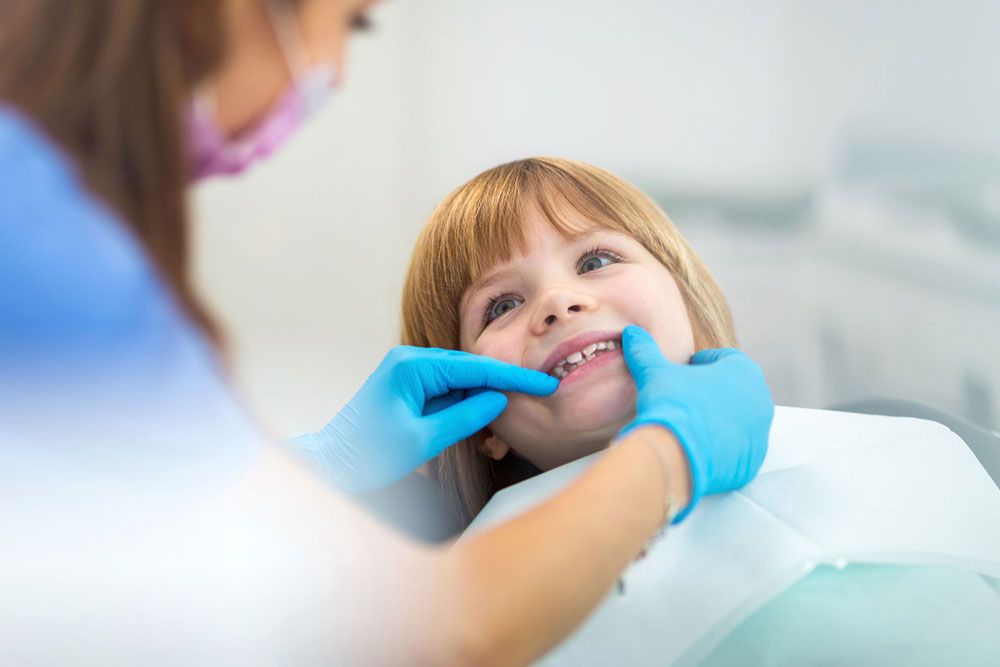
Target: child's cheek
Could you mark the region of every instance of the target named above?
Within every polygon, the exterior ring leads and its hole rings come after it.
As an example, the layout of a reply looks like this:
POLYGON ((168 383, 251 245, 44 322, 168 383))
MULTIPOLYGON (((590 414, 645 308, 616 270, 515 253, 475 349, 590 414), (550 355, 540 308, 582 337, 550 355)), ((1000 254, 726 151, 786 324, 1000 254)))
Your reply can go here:
POLYGON ((484 334, 474 343, 469 351, 478 354, 516 365, 522 365, 523 347, 510 337, 499 334, 484 334))
POLYGON ((640 325, 652 334, 664 356, 675 363, 687 363, 694 351, 694 339, 691 324, 683 298, 672 275, 661 265, 657 263, 651 267, 644 267, 630 275, 629 289, 621 289, 613 296, 627 321, 640 325))

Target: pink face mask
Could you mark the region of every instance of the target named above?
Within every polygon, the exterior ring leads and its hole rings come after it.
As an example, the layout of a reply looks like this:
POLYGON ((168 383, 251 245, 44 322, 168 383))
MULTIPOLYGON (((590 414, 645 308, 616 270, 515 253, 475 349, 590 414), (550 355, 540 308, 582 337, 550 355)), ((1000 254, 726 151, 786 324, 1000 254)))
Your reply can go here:
POLYGON ((329 98, 336 79, 333 67, 326 65, 308 65, 301 36, 293 17, 268 3, 272 21, 290 71, 293 75, 293 84, 270 109, 260 121, 237 137, 227 137, 220 129, 215 119, 215 96, 210 89, 195 95, 185 117, 191 176, 194 181, 217 175, 229 175, 241 173, 257 160, 268 156, 287 140, 290 135, 329 98))

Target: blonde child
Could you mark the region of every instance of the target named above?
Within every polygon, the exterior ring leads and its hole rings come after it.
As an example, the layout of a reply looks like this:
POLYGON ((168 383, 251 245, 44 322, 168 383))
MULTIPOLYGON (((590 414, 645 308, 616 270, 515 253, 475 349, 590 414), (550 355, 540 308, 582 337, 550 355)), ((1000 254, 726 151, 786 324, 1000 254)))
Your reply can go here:
POLYGON ((627 324, 638 324, 650 332, 667 359, 683 364, 698 350, 736 345, 730 311, 715 279, 663 211, 639 189, 605 170, 581 162, 554 158, 531 158, 503 164, 482 173, 452 193, 436 208, 416 244, 404 289, 402 309, 402 342, 409 345, 463 350, 538 369, 560 378, 560 388, 549 398, 511 394, 507 410, 485 430, 443 452, 432 468, 463 518, 472 519, 495 492, 537 470, 547 470, 605 447, 635 415, 636 391, 620 350, 621 332, 627 324))

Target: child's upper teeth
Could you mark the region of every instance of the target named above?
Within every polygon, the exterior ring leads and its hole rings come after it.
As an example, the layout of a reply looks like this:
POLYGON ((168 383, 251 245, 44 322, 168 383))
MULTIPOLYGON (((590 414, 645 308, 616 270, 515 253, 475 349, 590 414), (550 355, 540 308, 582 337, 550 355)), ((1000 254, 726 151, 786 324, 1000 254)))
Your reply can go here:
POLYGON ((593 359, 598 351, 613 350, 617 349, 617 343, 614 339, 595 343, 588 345, 579 351, 573 352, 564 359, 556 364, 552 370, 552 374, 561 379, 567 375, 576 367, 593 359))

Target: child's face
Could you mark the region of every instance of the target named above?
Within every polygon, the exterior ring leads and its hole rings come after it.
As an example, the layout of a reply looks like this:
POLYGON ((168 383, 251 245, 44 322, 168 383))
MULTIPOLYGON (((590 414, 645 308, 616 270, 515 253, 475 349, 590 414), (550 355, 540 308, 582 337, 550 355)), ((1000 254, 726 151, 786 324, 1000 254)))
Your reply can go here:
POLYGON ((489 426, 492 434, 485 443, 488 455, 501 459, 511 448, 544 471, 603 448, 635 414, 636 389, 620 349, 621 332, 627 324, 639 324, 653 335, 665 356, 676 363, 687 363, 694 350, 694 337, 683 298, 670 272, 636 240, 626 235, 598 227, 580 215, 568 211, 565 217, 584 233, 572 241, 560 235, 534 206, 526 208, 524 223, 528 252, 490 270, 464 293, 461 305, 461 349, 562 377, 556 393, 544 398, 511 393, 507 410, 489 426), (554 364, 582 350, 594 355, 587 363, 552 368, 554 364), (614 349, 591 348, 600 341, 614 342, 614 349))

